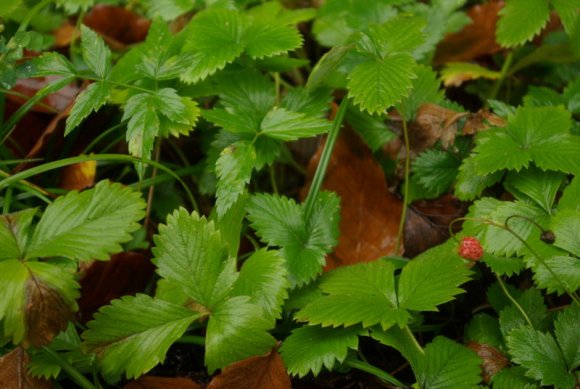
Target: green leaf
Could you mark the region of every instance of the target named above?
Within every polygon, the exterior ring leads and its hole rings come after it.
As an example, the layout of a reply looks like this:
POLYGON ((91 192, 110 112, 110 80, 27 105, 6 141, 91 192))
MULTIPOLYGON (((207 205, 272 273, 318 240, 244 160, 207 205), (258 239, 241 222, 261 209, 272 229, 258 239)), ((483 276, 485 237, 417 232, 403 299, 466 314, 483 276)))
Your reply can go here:
POLYGON ((307 117, 305 114, 289 111, 283 108, 275 108, 266 115, 261 124, 261 133, 271 138, 283 141, 290 141, 297 140, 301 138, 310 137, 327 132, 331 128, 331 123, 327 120, 314 117, 307 117))
POLYGON ((320 58, 312 70, 307 81, 306 88, 311 89, 315 89, 321 86, 329 75, 331 75, 339 66, 349 51, 353 48, 353 44, 346 46, 337 46, 332 48, 320 58))
POLYGON ((5 0, 0 6, 0 17, 6 17, 19 7, 22 2, 22 0, 5 0))
POLYGON ((210 215, 210 221, 214 221, 218 230, 219 230, 223 241, 229 246, 229 257, 237 257, 239 250, 241 236, 244 225, 243 221, 246 215, 246 205, 249 197, 247 196, 241 196, 231 208, 221 217, 217 217, 217 211, 215 208, 210 215))
POLYGON ((570 113, 560 107, 520 107, 514 114, 508 118, 508 123, 505 128, 489 130, 478 137, 478 143, 474 151, 478 154, 474 158, 477 164, 477 172, 481 174, 488 174, 501 169, 510 169, 518 171, 525 167, 532 161, 540 168, 544 170, 553 170, 571 174, 580 170, 580 161, 575 157, 580 151, 580 137, 571 135, 569 131, 571 126, 570 113))
POLYGON ((0 215, 0 247, 3 247, 0 251, 0 261, 11 259, 20 259, 24 258, 27 244, 30 235, 31 225, 34 217, 37 212, 37 208, 33 208, 5 215, 0 215))
POLYGON ((580 364, 580 329, 577 324, 580 323, 580 309, 577 304, 572 304, 563 311, 559 313, 554 325, 556 338, 561 349, 569 371, 574 371, 580 364))
POLYGON ((250 181, 251 175, 256 163, 256 152, 252 144, 247 141, 239 141, 225 148, 218 159, 216 165, 216 172, 218 179, 216 194, 217 199, 216 204, 218 214, 220 217, 224 215, 245 191, 246 185, 250 181))
POLYGON ((243 34, 246 28, 246 22, 237 11, 223 9, 217 7, 197 13, 186 28, 185 32, 187 39, 183 51, 193 53, 192 61, 180 78, 184 83, 195 83, 224 68, 226 64, 233 62, 244 50, 243 34))
POLYGON ((206 331, 206 347, 205 362, 210 375, 216 370, 237 361, 253 356, 262 355, 266 353, 275 345, 276 341, 267 331, 271 326, 271 322, 261 316, 262 309, 251 303, 248 296, 237 296, 224 301, 215 308, 211 314, 206 331))
POLYGON ((196 3, 189 0, 148 0, 147 2, 149 7, 147 15, 152 19, 159 17, 168 22, 172 21, 176 19, 181 15, 192 10, 195 7, 196 3))
POLYGON ((286 260, 290 280, 293 286, 299 286, 311 280, 320 272, 325 261, 325 254, 331 251, 337 243, 339 214, 339 200, 336 195, 324 192, 319 195, 310 220, 305 220, 303 208, 292 199, 271 195, 257 195, 252 198, 248 206, 248 218, 259 237, 270 245, 282 247, 281 253, 286 260))
POLYGON ((403 357, 409 362, 411 366, 417 366, 419 363, 419 359, 423 358, 423 350, 419 348, 415 338, 409 335, 406 330, 397 326, 393 326, 385 331, 378 327, 373 327, 371 331, 371 337, 385 345, 393 348, 400 352, 403 357))
POLYGON ((498 275, 504 275, 511 276, 515 274, 519 274, 525 267, 523 259, 519 257, 513 257, 498 256, 488 253, 484 253, 482 260, 492 271, 498 275))
POLYGON ((397 109, 404 114, 406 119, 410 121, 414 120, 416 113, 421 105, 428 103, 438 104, 443 100, 443 92, 440 88, 440 82, 436 73, 429 67, 421 65, 416 68, 415 72, 417 77, 413 80, 410 94, 406 97, 397 105, 397 109))
POLYGON ((347 109, 346 120, 358 133, 369 147, 375 152, 385 144, 394 139, 396 136, 390 128, 385 123, 384 119, 379 115, 371 115, 367 113, 349 105, 347 109))
POLYGON ((58 75, 64 77, 71 77, 76 75, 76 70, 70 61, 64 56, 55 52, 44 52, 41 56, 34 59, 33 62, 35 69, 34 75, 37 76, 58 75))
POLYGON ((577 256, 580 256, 580 212, 576 210, 563 209, 562 211, 559 210, 555 216, 551 220, 551 228, 556 237, 555 246, 565 250, 577 256))
MULTIPOLYGON (((544 299, 540 291, 534 288, 530 288, 522 292, 521 295, 516 297, 516 300, 528 317, 534 327, 538 329, 543 329, 547 328, 547 309, 544 303, 544 299)), ((519 328, 528 324, 520 311, 510 301, 499 313, 500 328, 505 339, 513 330, 519 328)))
POLYGON ((288 297, 288 291, 289 283, 287 277, 287 271, 283 259, 277 251, 261 249, 252 254, 244 263, 240 271, 239 276, 234 285, 232 293, 233 296, 248 296, 251 298, 250 302, 255 305, 262 308, 264 318, 273 322, 281 317, 282 304, 288 297))
POLYGON ((460 86, 465 81, 475 80, 480 78, 484 78, 490 80, 495 80, 502 76, 500 72, 491 70, 476 64, 465 62, 450 62, 445 64, 445 66, 441 71, 441 78, 445 86, 460 86))
POLYGON ((515 196, 519 198, 530 198, 534 201, 548 213, 552 213, 552 207, 559 189, 565 177, 563 173, 548 171, 542 171, 532 166, 517 173, 511 172, 508 174, 504 184, 509 191, 515 196))
POLYGON ((458 173, 458 169, 461 163, 459 159, 450 153, 440 150, 428 149, 417 157, 414 162, 412 167, 419 184, 426 188, 430 189, 438 195, 448 192, 452 185, 458 173))
POLYGON ((94 5, 94 0, 56 0, 56 4, 60 7, 64 8, 67 14, 72 15, 80 12, 81 11, 87 11, 94 5))
POLYGON ((367 33, 362 35, 362 39, 359 41, 357 46, 359 50, 378 56, 380 58, 384 58, 389 55, 396 53, 411 53, 426 40, 422 31, 425 26, 425 19, 418 17, 402 15, 389 20, 385 23, 381 25, 371 25, 367 33))
POLYGON ((289 90, 282 100, 280 106, 288 110, 305 114, 310 117, 326 118, 333 98, 332 97, 329 89, 325 88, 311 89, 306 89, 301 87, 297 87, 289 90))
POLYGON ((199 313, 191 310, 162 300, 154 299, 146 295, 139 294, 135 296, 126 296, 121 299, 113 300, 110 305, 102 308, 95 315, 95 319, 87 324, 88 329, 82 335, 88 350, 97 354, 101 367, 101 371, 106 380, 110 382, 117 382, 123 373, 129 379, 138 377, 163 361, 171 344, 181 337, 191 323, 200 317, 199 313))
POLYGON ((428 250, 415 258, 404 267, 399 280, 398 291, 399 306, 406 309, 420 311, 438 311, 436 306, 452 300, 455 295, 464 292, 458 286, 468 281, 471 273, 451 245, 447 243, 428 250))
POLYGON ((414 70, 416 66, 415 60, 408 54, 393 54, 383 59, 377 58, 373 60, 365 62, 356 66, 352 72, 348 75, 349 80, 348 85, 349 95, 353 100, 355 104, 360 105, 361 109, 366 110, 370 113, 381 113, 388 108, 401 101, 409 92, 412 87, 412 79, 416 77, 414 70))
MULTIPOLYGON (((122 120, 124 121, 128 119, 126 138, 129 147, 129 151, 134 157, 149 159, 153 148, 154 142, 160 131, 160 122, 157 113, 157 105, 155 96, 148 93, 142 93, 133 96, 127 100, 124 109, 125 111, 122 120)), ((138 165, 139 174, 142 175, 144 171, 143 165, 138 165)))
POLYGON ((464 337, 466 341, 474 341, 483 344, 488 344, 497 348, 501 348, 503 344, 503 339, 498 320, 495 318, 485 313, 479 313, 474 316, 467 325, 465 329, 465 335, 464 337))
POLYGON ((536 379, 541 381, 542 385, 553 385, 557 388, 574 388, 576 381, 575 375, 568 370, 563 354, 553 337, 549 334, 543 333, 527 326, 523 326, 512 331, 507 338, 507 344, 513 361, 523 366, 526 370, 526 376, 536 379))
POLYGON ((498 171, 494 173, 482 175, 478 173, 478 163, 476 158, 470 157, 463 160, 458 172, 457 181, 455 185, 455 194, 461 201, 468 201, 476 199, 480 196, 484 189, 496 183, 503 177, 503 171, 498 171))
POLYGON ((467 220, 463 226, 463 231, 465 235, 476 236, 480 241, 485 251, 498 256, 504 256, 509 257, 522 252, 524 245, 514 234, 516 234, 525 241, 531 236, 532 232, 537 231, 534 224, 520 217, 512 217, 515 216, 523 216, 540 223, 546 215, 539 207, 519 201, 513 202, 497 200, 488 196, 476 201, 469 209, 467 220), (508 231, 501 227, 495 225, 503 226, 510 216, 509 226, 513 233, 508 231))
POLYGON ((384 331, 395 324, 404 327, 411 316, 404 310, 399 309, 395 289, 394 271, 395 267, 392 263, 382 260, 343 267, 334 270, 322 277, 319 286, 326 295, 310 303, 295 315, 296 320, 307 321, 312 325, 320 324, 324 327, 331 326, 349 326, 360 323, 366 328, 379 323, 384 331))
POLYGON ((253 20, 250 26, 245 32, 244 38, 246 45, 245 51, 253 58, 261 59, 261 58, 274 56, 300 47, 302 43, 302 37, 296 28, 280 24, 275 21, 257 20, 253 20))
POLYGON ((540 389, 539 385, 534 381, 526 377, 525 374, 526 370, 518 365, 504 368, 495 374, 492 378, 493 389, 540 389))
POLYGON ((132 239, 130 233, 139 228, 138 222, 144 215, 145 202, 141 198, 140 194, 119 184, 101 180, 94 188, 81 193, 73 191, 64 196, 60 197, 47 207, 30 240, 26 254, 26 258, 61 256, 73 259, 84 260, 96 259, 105 260, 112 254, 122 251, 120 244, 132 239))
POLYGON ((90 85, 76 97, 75 103, 66 122, 65 136, 69 134, 74 129, 92 112, 95 112, 103 106, 108 100, 110 93, 109 85, 105 80, 100 82, 97 82, 90 85))
POLYGON ((323 366, 328 370, 332 370, 337 362, 342 363, 346 358, 349 350, 356 350, 358 347, 358 336, 363 335, 367 332, 356 326, 345 328, 322 328, 318 326, 305 326, 292 331, 291 335, 287 337, 280 348, 281 356, 289 373, 296 376, 303 377, 312 372, 315 377, 319 374, 323 366))
POLYGON ((443 388, 478 388, 478 385, 481 380, 480 371, 481 359, 471 350, 444 337, 438 336, 429 344, 425 348, 425 353, 423 358, 419 359, 419 363, 413 367, 418 383, 420 387, 432 389, 443 388))
POLYGON ((496 35, 498 43, 505 47, 513 47, 524 43, 530 40, 543 29, 550 16, 549 6, 547 0, 508 0, 506 4, 499 12, 500 18, 497 24, 497 28, 496 35))
POLYGON ((26 267, 18 260, 12 259, 0 262, 0 292, 3 297, 0 301, 0 321, 2 324, 2 337, 7 338, 11 337, 12 343, 16 345, 20 343, 23 339, 26 331, 23 308, 25 301, 26 282, 29 277, 29 273, 26 267))
POLYGON ((189 214, 183 207, 168 216, 167 225, 160 225, 158 235, 153 238, 156 246, 153 250, 158 273, 164 278, 178 285, 190 297, 210 310, 218 304, 231 290, 236 274, 228 259, 228 249, 222 240, 219 231, 216 230, 213 222, 208 222, 205 217, 201 217, 196 213, 189 214))
POLYGON ((106 79, 110 73, 111 67, 111 52, 102 39, 97 33, 84 25, 81 25, 81 49, 83 58, 89 68, 101 79, 106 79))

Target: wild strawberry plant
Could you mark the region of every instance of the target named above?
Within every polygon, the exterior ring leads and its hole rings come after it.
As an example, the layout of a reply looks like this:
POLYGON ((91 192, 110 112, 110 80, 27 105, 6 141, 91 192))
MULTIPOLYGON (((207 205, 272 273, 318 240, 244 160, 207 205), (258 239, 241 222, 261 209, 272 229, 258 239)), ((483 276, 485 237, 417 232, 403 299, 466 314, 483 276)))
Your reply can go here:
POLYGON ((175 344, 202 346, 205 373, 223 372, 211 385, 219 386, 264 354, 283 367, 276 385, 288 388, 290 381, 318 377, 324 369, 339 374, 353 368, 371 374, 386 385, 425 388, 527 388, 545 385, 570 389, 578 385, 580 214, 578 103, 579 13, 574 0, 508 0, 491 22, 491 47, 482 54, 440 58, 457 33, 469 42, 468 25, 482 23, 463 0, 421 2, 409 0, 351 1, 328 0, 304 9, 289 1, 114 1, 151 20, 142 43, 123 45, 85 22, 101 5, 91 0, 8 1, 1 5, 0 66, 4 102, 21 95, 18 88, 30 76, 46 78, 36 94, 13 108, 0 126, 2 166, 19 165, 13 170, 1 170, 0 263, 0 330, 3 354, 0 366, 19 366, 19 374, 0 372, 0 384, 8 387, 47 378, 88 388, 112 386, 155 370, 169 358, 175 344), (325 270, 329 256, 350 231, 343 226, 348 215, 340 207, 346 198, 324 188, 336 141, 347 123, 372 153, 402 199, 392 246, 382 257, 325 270), (82 291, 78 281, 90 260, 107 261, 115 254, 137 248, 150 250, 156 273, 145 290, 110 301, 86 324, 74 317, 82 291), (446 222, 451 233, 412 259, 403 256, 417 243, 408 239, 415 202, 450 197, 467 203, 469 210, 446 222), (53 154, 43 141, 23 155, 20 124, 59 90, 79 86, 80 92, 45 133, 62 144, 53 154), (103 180, 83 192, 58 189, 53 170, 89 161, 99 161, 103 180), (322 134, 326 138, 314 173, 298 197, 299 151, 322 134), (67 50, 53 50, 51 32, 67 19, 75 23, 67 50), (411 369, 389 373, 384 362, 369 353, 369 344, 381 353, 396 352, 411 369), (469 305, 462 322, 452 317, 439 324, 440 315, 469 305), (562 27, 545 29, 554 9, 562 27), (486 291, 483 308, 475 306, 478 288, 486 291), (31 166, 41 148, 47 160, 31 166), (52 134, 65 117, 62 134, 52 134), (114 147, 127 152, 108 153, 114 147))

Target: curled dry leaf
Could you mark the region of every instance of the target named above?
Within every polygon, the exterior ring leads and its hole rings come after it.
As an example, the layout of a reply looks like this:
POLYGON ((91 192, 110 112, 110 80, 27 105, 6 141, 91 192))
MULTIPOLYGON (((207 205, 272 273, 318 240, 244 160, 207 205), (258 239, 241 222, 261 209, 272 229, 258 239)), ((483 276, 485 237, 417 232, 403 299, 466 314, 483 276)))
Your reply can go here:
MULTIPOLYGON (((402 208, 402 201, 389 191, 382 168, 374 159, 369 148, 352 132, 344 130, 336 143, 326 174, 323 189, 336 192, 341 198, 341 215, 339 244, 327 258, 326 270, 356 263, 373 261, 380 257, 395 254, 398 229, 402 208)), ((308 170, 311 180, 318 164, 324 145, 321 145, 309 163, 308 170)), ((311 181, 302 190, 302 197, 305 198, 311 181)))
POLYGON ((143 376, 138 379, 131 381, 124 386, 123 389, 203 389, 203 386, 188 378, 182 378, 178 377, 176 378, 149 376, 143 376))
POLYGON ((489 383, 492 377, 502 369, 509 365, 509 361, 504 354, 491 345, 474 342, 470 342, 466 345, 471 349, 476 352, 482 361, 482 378, 485 383, 489 383))
POLYGON ((467 25, 460 31, 456 33, 448 34, 442 42, 437 46, 434 63, 437 64, 443 64, 449 62, 456 62, 469 61, 484 55, 494 54, 500 51, 501 47, 496 41, 495 37, 496 25, 498 18, 498 12, 504 6, 504 1, 490 1, 486 3, 475 5, 469 9, 468 15, 474 22, 467 25))
POLYGON ((503 127, 506 125, 506 121, 502 118, 498 116, 493 114, 485 109, 480 109, 478 112, 469 114, 465 124, 462 131, 464 135, 471 135, 483 130, 485 130, 491 127, 503 127))
POLYGON ((84 24, 101 34, 106 42, 114 49, 119 50, 124 49, 126 45, 140 42, 144 40, 150 27, 151 21, 138 15, 124 7, 101 4, 97 4, 83 19, 84 24))
POLYGON ((415 122, 411 123, 409 127, 409 140, 411 145, 411 149, 417 154, 431 147, 440 139, 442 146, 445 150, 454 142, 457 131, 457 121, 462 118, 468 115, 468 113, 454 111, 435 104, 422 104, 418 111, 415 122))
POLYGON ((85 161, 85 162, 69 165, 62 169, 60 183, 61 188, 69 190, 82 190, 94 185, 97 165, 96 161, 85 161))
POLYGON ((125 252, 113 255, 109 261, 104 262, 96 261, 89 265, 86 271, 80 280, 81 290, 81 296, 78 301, 79 307, 79 317, 81 322, 85 322, 90 320, 95 312, 102 306, 107 304, 112 300, 125 295, 133 294, 144 291, 154 273, 155 268, 150 261, 150 255, 136 252, 125 252))
POLYGON ((26 351, 22 347, 18 347, 10 352, 0 357, 0 388, 13 389, 47 389, 52 388, 52 384, 46 380, 34 378, 27 374, 27 367, 30 359, 26 351))
POLYGON ((265 356, 259 356, 251 357, 233 364, 223 369, 222 373, 213 378, 207 389, 224 389, 241 388, 264 389, 291 389, 291 381, 281 358, 276 350, 273 350, 265 356))
POLYGON ((72 311, 70 306, 63 298, 59 292, 51 288, 39 279, 33 276, 28 279, 26 286, 26 302, 25 309, 26 341, 31 344, 37 347, 43 346, 51 342, 55 335, 66 329, 68 321, 72 319, 72 311))

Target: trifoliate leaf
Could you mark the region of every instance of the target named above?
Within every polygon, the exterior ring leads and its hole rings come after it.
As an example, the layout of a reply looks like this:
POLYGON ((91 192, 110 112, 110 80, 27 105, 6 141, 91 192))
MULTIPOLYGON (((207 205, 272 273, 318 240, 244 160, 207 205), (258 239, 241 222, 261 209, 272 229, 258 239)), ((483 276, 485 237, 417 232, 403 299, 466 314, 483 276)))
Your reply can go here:
POLYGON ((94 31, 82 24, 81 29, 81 49, 83 58, 87 65, 99 78, 104 79, 107 77, 111 69, 111 52, 104 42, 104 40, 94 31))
POLYGON ((576 377, 568 368, 562 352, 558 346, 552 335, 538 331, 528 326, 523 326, 510 332, 506 339, 509 351, 512 357, 513 361, 523 366, 526 370, 526 376, 536 379, 541 381, 542 385, 553 385, 557 388, 574 388, 576 381, 576 377))
POLYGON ((534 224, 523 218, 517 216, 523 216, 537 222, 541 222, 546 215, 544 211, 536 206, 519 201, 514 202, 500 201, 490 197, 486 197, 476 201, 470 208, 467 219, 463 226, 463 234, 475 236, 479 239, 486 252, 499 256, 511 256, 521 253, 525 245, 513 234, 517 234, 525 242, 536 228, 534 224), (509 227, 513 232, 507 231, 503 226, 509 217, 509 227))
POLYGON ((281 24, 276 21, 258 20, 254 19, 249 27, 245 32, 244 39, 246 46, 245 50, 250 57, 260 59, 265 57, 269 57, 293 50, 301 46, 302 42, 302 37, 296 28, 281 24))
POLYGON ((29 239, 33 218, 37 212, 37 209, 32 208, 26 210, 0 216, 0 247, 3 247, 0 251, 0 261, 11 259, 24 259, 26 247, 29 239))
POLYGON ((418 381, 420 387, 432 389, 441 388, 478 388, 478 385, 481 380, 480 371, 481 360, 473 351, 444 337, 439 336, 426 346, 423 358, 419 359, 417 366, 412 366, 418 381))
POLYGON ((499 325, 498 319, 491 316, 485 313, 479 313, 472 318, 465 328, 465 335, 464 337, 466 341, 474 341, 483 344, 488 344, 497 348, 501 348, 503 344, 503 340, 499 325))
POLYGON ((325 261, 324 256, 337 244, 338 230, 339 199, 336 195, 328 193, 321 193, 317 200, 310 220, 305 220, 304 209, 291 199, 272 195, 257 195, 252 198, 248 206, 248 217, 258 236, 270 245, 282 247, 281 253, 286 260, 290 279, 293 286, 299 286, 312 279, 320 272, 325 261))
POLYGON ((461 163, 459 159, 450 153, 440 150, 428 149, 417 157, 414 162, 412 168, 417 180, 423 187, 428 188, 438 195, 445 193, 450 189, 458 173, 458 169, 461 163))
POLYGON ((382 260, 343 267, 334 270, 322 277, 319 286, 326 295, 312 302, 295 314, 295 318, 302 321, 307 321, 312 325, 320 324, 324 327, 331 326, 349 326, 360 323, 366 328, 379 323, 384 330, 396 323, 404 327, 411 316, 405 311, 398 308, 397 299, 395 292, 394 273, 395 268, 393 264, 382 260))
POLYGON ((66 136, 82 122, 91 112, 95 112, 101 108, 108 100, 110 93, 109 84, 105 81, 100 81, 90 85, 76 97, 75 103, 66 122, 65 135, 66 136))
POLYGON ((345 360, 349 349, 356 350, 358 346, 358 336, 367 332, 356 326, 345 328, 322 328, 318 326, 305 326, 292 331, 291 335, 283 342, 280 348, 280 352, 289 373, 295 376, 303 377, 312 372, 315 377, 319 374, 323 366, 330 371, 334 368, 336 362, 341 363, 345 360))
POLYGON ((126 378, 137 378, 164 360, 168 349, 186 330, 193 321, 199 318, 200 314, 189 309, 161 300, 154 299, 146 295, 139 294, 135 296, 126 296, 121 299, 113 300, 110 305, 102 308, 95 315, 95 319, 87 324, 88 328, 82 335, 88 350, 97 354, 101 367, 101 372, 107 381, 112 382, 118 381, 124 372, 126 378))
POLYGON ((264 318, 274 321, 280 317, 283 302, 288 296, 287 290, 289 286, 284 260, 277 251, 263 249, 256 252, 245 261, 233 288, 232 296, 248 296, 251 298, 250 302, 255 305, 262 308, 264 318))
POLYGON ((417 67, 415 71, 417 76, 412 82, 412 88, 410 94, 401 101, 397 106, 398 111, 405 115, 406 120, 410 121, 414 119, 417 111, 422 104, 428 103, 439 104, 443 99, 443 92, 440 88, 440 82, 435 72, 430 68, 421 65, 417 67))
POLYGON ((272 326, 270 321, 262 317, 262 309, 250 302, 250 297, 244 296, 237 296, 224 301, 217 306, 211 313, 206 332, 206 344, 205 363, 210 374, 218 369, 251 356, 262 355, 266 353, 275 345, 276 341, 267 331, 272 326))
POLYGON ((580 328, 577 326, 580 321, 580 309, 577 304, 572 304, 563 311, 559 313, 554 325, 556 338, 561 349, 569 371, 574 371, 580 364, 580 328))
POLYGON ((179 285, 182 290, 193 299, 210 310, 224 298, 229 292, 235 279, 235 270, 229 265, 228 250, 213 222, 209 222, 195 212, 191 214, 181 207, 168 217, 166 225, 160 225, 158 234, 154 239, 156 246, 152 251, 155 257, 154 262, 158 268, 158 272, 162 277, 179 285))
POLYGON ((398 295, 399 306, 406 309, 420 311, 437 311, 437 306, 453 299, 455 295, 464 292, 458 287, 469 280, 470 272, 450 244, 444 244, 428 250, 415 258, 404 267, 399 280, 398 295))
POLYGON ((360 105, 362 110, 366 110, 370 113, 381 113, 388 108, 401 101, 409 92, 412 87, 412 79, 416 77, 414 71, 416 64, 412 57, 408 54, 393 54, 383 59, 377 58, 363 63, 356 66, 354 70, 348 76, 349 80, 348 85, 349 95, 353 100, 355 104, 360 105))
POLYGON ((193 54, 192 61, 185 72, 181 74, 181 80, 187 83, 194 83, 203 79, 221 69, 238 57, 244 50, 243 38, 246 22, 237 11, 218 8, 213 8, 197 13, 186 28, 187 40, 183 50, 193 54))
POLYGON ((61 256, 81 260, 97 259, 106 260, 111 254, 122 251, 120 244, 132 239, 130 233, 136 230, 139 226, 138 222, 144 215, 145 203, 138 193, 119 184, 106 181, 101 181, 92 189, 87 190, 81 193, 73 191, 64 196, 60 197, 47 207, 31 238, 26 254, 26 258, 61 256))
POLYGON ((543 29, 550 16, 549 6, 547 0, 509 0, 503 8, 499 11, 500 17, 497 26, 496 36, 498 43, 505 47, 513 47, 524 43, 530 40, 543 29))
POLYGON ((493 376, 491 382, 493 385, 493 389, 538 389, 541 387, 536 382, 525 376, 526 370, 520 366, 513 366, 504 368, 493 376))
POLYGON ((256 163, 256 152, 252 144, 247 141, 239 141, 225 148, 218 159, 216 165, 216 172, 218 179, 216 194, 217 199, 216 204, 218 215, 222 217, 244 192, 247 184, 250 181, 251 175, 256 163))
POLYGON ((517 173, 510 172, 507 176, 504 186, 515 196, 518 198, 526 197, 530 198, 534 201, 548 213, 552 213, 552 208, 558 191, 564 179, 565 175, 558 172, 546 171, 542 171, 532 166, 517 173))
POLYGON ((474 158, 477 163, 477 172, 481 174, 488 174, 501 169, 507 169, 519 171, 532 161, 540 168, 544 170, 553 170, 571 174, 580 170, 580 161, 574 157, 580 153, 580 137, 571 135, 569 131, 571 126, 570 113, 560 107, 520 107, 514 115, 509 117, 507 126, 503 128, 493 129, 479 136, 477 145, 474 151, 478 154, 474 158))
POLYGON ((292 141, 302 138, 315 136, 328 131, 332 124, 327 120, 314 117, 309 117, 304 114, 290 111, 283 108, 275 108, 266 115, 261 124, 261 133, 271 138, 283 141, 292 141))

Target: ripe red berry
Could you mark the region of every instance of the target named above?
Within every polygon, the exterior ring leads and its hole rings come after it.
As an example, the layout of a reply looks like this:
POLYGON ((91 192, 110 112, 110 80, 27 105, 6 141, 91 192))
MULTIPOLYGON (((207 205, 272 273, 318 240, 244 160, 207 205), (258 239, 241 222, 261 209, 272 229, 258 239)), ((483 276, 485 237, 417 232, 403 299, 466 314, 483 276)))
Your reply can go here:
POLYGON ((477 261, 481 259, 484 252, 482 247, 478 239, 474 237, 465 237, 460 240, 458 252, 461 257, 468 260, 477 261))

